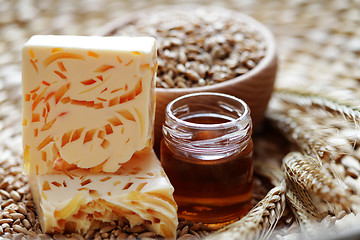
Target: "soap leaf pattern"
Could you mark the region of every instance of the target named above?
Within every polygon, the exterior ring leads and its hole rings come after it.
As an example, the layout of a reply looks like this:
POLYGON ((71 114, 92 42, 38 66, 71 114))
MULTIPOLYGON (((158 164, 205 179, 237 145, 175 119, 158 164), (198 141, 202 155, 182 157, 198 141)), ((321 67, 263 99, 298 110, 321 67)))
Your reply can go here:
MULTIPOLYGON (((55 161, 57 166, 66 165, 75 165, 80 168, 96 169, 107 172, 115 172, 123 162, 128 161, 133 153, 128 153, 129 156, 123 156, 121 150, 118 146, 112 146, 116 137, 123 135, 124 143, 132 144, 136 151, 142 150, 135 146, 138 139, 144 135, 143 127, 145 113, 128 103, 136 100, 139 95, 143 94, 143 77, 148 69, 153 76, 156 70, 147 63, 142 63, 132 59, 124 61, 115 55, 112 64, 102 64, 101 59, 101 54, 94 51, 89 51, 83 54, 68 52, 61 48, 54 48, 49 56, 42 60, 37 57, 36 50, 32 49, 28 51, 31 64, 38 77, 40 72, 46 72, 45 76, 52 76, 47 79, 34 78, 30 81, 39 81, 39 85, 24 94, 24 102, 31 107, 32 117, 30 125, 28 117, 24 116, 23 127, 25 131, 33 131, 37 143, 36 147, 28 151, 43 151, 48 144, 54 143, 58 150, 56 160, 47 158, 45 153, 41 158, 47 162, 46 167, 53 166, 50 170, 40 166, 40 172, 46 173, 55 169, 55 161), (112 73, 120 68, 127 68, 130 66, 136 69, 139 76, 134 77, 134 84, 131 88, 128 82, 123 81, 124 87, 116 83, 114 90, 109 82, 114 77, 120 78, 112 73), (127 133, 125 127, 134 123, 139 131, 132 142, 133 135, 127 133), (88 60, 92 62, 86 73, 76 73, 77 69, 72 65, 81 66, 84 70, 88 60), (70 121, 76 117, 82 118, 82 125, 74 124, 70 121), (106 169, 98 167, 105 161, 107 165, 106 169), (93 156, 102 159, 86 161, 93 156), (96 155, 96 151, 102 151, 102 154, 96 155), (84 79, 79 79, 79 75, 84 75, 84 79), (81 111, 87 116, 81 116, 81 111), (62 160, 67 162, 61 164, 62 160)), ((142 56, 137 51, 132 54, 142 56)), ((38 163, 35 167, 39 170, 38 163)), ((157 62, 153 62, 154 67, 157 62)))

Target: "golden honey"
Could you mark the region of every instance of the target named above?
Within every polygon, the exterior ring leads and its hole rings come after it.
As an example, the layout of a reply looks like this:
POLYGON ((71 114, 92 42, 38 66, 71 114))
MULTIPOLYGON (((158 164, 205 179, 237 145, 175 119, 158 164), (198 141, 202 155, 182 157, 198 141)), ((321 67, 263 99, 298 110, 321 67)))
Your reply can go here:
POLYGON ((161 162, 171 182, 175 189, 174 196, 179 207, 178 215, 189 220, 211 224, 215 224, 233 221, 245 215, 249 209, 252 194, 253 170, 253 142, 251 137, 252 127, 249 109, 243 101, 228 95, 212 93, 196 93, 179 98, 168 105, 166 112, 166 121, 163 127, 163 133, 164 137, 161 144, 161 162))

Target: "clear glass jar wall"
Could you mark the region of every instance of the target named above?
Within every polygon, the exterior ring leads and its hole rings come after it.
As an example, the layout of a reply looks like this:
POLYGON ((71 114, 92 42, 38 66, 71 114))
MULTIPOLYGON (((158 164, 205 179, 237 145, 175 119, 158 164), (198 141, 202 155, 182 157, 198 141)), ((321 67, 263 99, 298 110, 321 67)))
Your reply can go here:
POLYGON ((166 108, 166 118, 163 128, 163 139, 161 145, 161 162, 175 190, 174 196, 179 206, 178 216, 194 221, 200 221, 204 223, 215 224, 236 220, 245 214, 249 209, 252 192, 253 172, 253 156, 252 125, 249 108, 243 101, 232 96, 218 93, 196 93, 181 97, 171 102, 166 108))

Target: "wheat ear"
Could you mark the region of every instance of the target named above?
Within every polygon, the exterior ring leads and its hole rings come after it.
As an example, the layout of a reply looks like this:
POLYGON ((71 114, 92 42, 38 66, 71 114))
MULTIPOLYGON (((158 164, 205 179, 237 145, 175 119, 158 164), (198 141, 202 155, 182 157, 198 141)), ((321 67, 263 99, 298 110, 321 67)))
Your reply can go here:
POLYGON ((298 91, 290 89, 277 89, 275 95, 279 98, 284 102, 293 106, 307 110, 313 109, 320 110, 327 112, 335 116, 341 116, 348 120, 353 121, 356 125, 360 123, 360 106, 352 106, 351 104, 343 102, 341 100, 330 97, 323 94, 317 94, 309 92, 303 91, 298 91))
POLYGON ((314 161, 312 157, 303 155, 298 152, 290 152, 283 160, 283 165, 287 187, 287 191, 286 196, 290 203, 294 213, 299 221, 302 233, 306 238, 318 239, 326 227, 321 221, 325 217, 331 212, 336 215, 343 212, 342 208, 348 210, 351 206, 353 210, 359 207, 355 204, 360 200, 357 200, 356 196, 353 196, 335 183, 334 179, 330 178, 322 171, 322 167, 314 161))
POLYGON ((354 200, 351 193, 350 193, 335 183, 335 179, 329 177, 322 167, 316 162, 314 158, 302 154, 298 152, 290 152, 283 160, 283 166, 287 183, 290 182, 294 186, 297 191, 303 190, 304 191, 310 192, 312 197, 316 196, 321 199, 334 206, 340 205, 344 209, 348 209, 354 204, 354 200))
MULTIPOLYGON (((300 225, 301 231, 303 235, 307 238, 317 236, 319 229, 319 220, 323 218, 324 214, 319 211, 308 192, 301 189, 296 183, 295 185, 287 179, 286 183, 287 187, 286 192, 286 197, 293 212, 300 225)), ((268 178, 272 184, 277 185, 281 181, 285 180, 285 173, 278 162, 270 160, 271 161, 255 161, 254 166, 256 173, 268 178)))
MULTIPOLYGON (((359 161, 359 152, 354 151, 354 148, 349 144, 337 144, 336 141, 331 141, 331 136, 317 129, 321 125, 314 123, 312 123, 308 120, 319 118, 318 116, 311 116, 311 113, 303 112, 296 109, 289 109, 280 102, 273 101, 272 110, 267 113, 267 117, 276 128, 280 130, 287 139, 299 147, 300 151, 305 154, 314 157, 326 170, 331 175, 336 179, 341 182, 345 181, 346 175, 344 174, 354 174, 350 177, 356 177, 359 173, 357 168, 350 168, 351 166, 341 164, 346 155, 347 156, 355 161, 359 161), (335 166, 338 165, 342 165, 346 172, 338 171, 342 169, 335 166)), ((344 136, 342 139, 348 141, 344 136)))
POLYGON ((299 118, 292 116, 285 111, 278 111, 274 110, 267 113, 267 117, 283 134, 289 141, 295 144, 300 148, 303 153, 313 156, 318 159, 324 162, 329 162, 331 158, 332 160, 340 158, 340 155, 335 146, 330 146, 324 142, 322 136, 318 136, 316 132, 306 126, 299 118))
POLYGON ((323 218, 325 214, 322 214, 317 210, 308 193, 300 192, 295 191, 290 184, 286 182, 287 186, 286 197, 289 203, 291 209, 299 223, 301 230, 302 235, 307 239, 316 237, 321 229, 320 225, 319 220, 323 218))
POLYGON ((285 198, 286 188, 284 180, 281 184, 271 189, 267 194, 248 214, 238 221, 229 225, 222 229, 208 236, 207 240, 216 240, 239 239, 267 239, 270 235, 274 229, 278 221, 281 217, 285 208, 286 204, 285 198))
MULTIPOLYGON (((311 237, 315 236, 319 230, 317 226, 318 226, 318 220, 324 216, 320 212, 316 207, 308 193, 304 191, 300 191, 293 186, 292 183, 287 181, 286 184, 286 197, 293 212, 300 225, 302 233, 305 237, 311 237)), ((285 174, 281 167, 279 163, 271 160, 269 161, 255 161, 254 168, 257 173, 269 179, 271 183, 277 185, 280 181, 284 181, 285 177, 285 174)))

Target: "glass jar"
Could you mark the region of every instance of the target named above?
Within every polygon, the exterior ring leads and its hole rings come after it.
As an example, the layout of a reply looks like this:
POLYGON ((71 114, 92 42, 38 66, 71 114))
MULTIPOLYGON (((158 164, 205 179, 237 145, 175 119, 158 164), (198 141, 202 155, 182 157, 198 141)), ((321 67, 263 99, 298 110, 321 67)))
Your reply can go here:
POLYGON ((249 107, 243 101, 227 94, 205 92, 185 95, 174 100, 167 105, 165 122, 163 126, 163 138, 161 144, 161 163, 175 189, 174 197, 179 207, 178 216, 192 221, 213 224, 217 224, 236 220, 246 214, 250 207, 250 202, 252 194, 253 178, 253 155, 252 124, 249 107))

